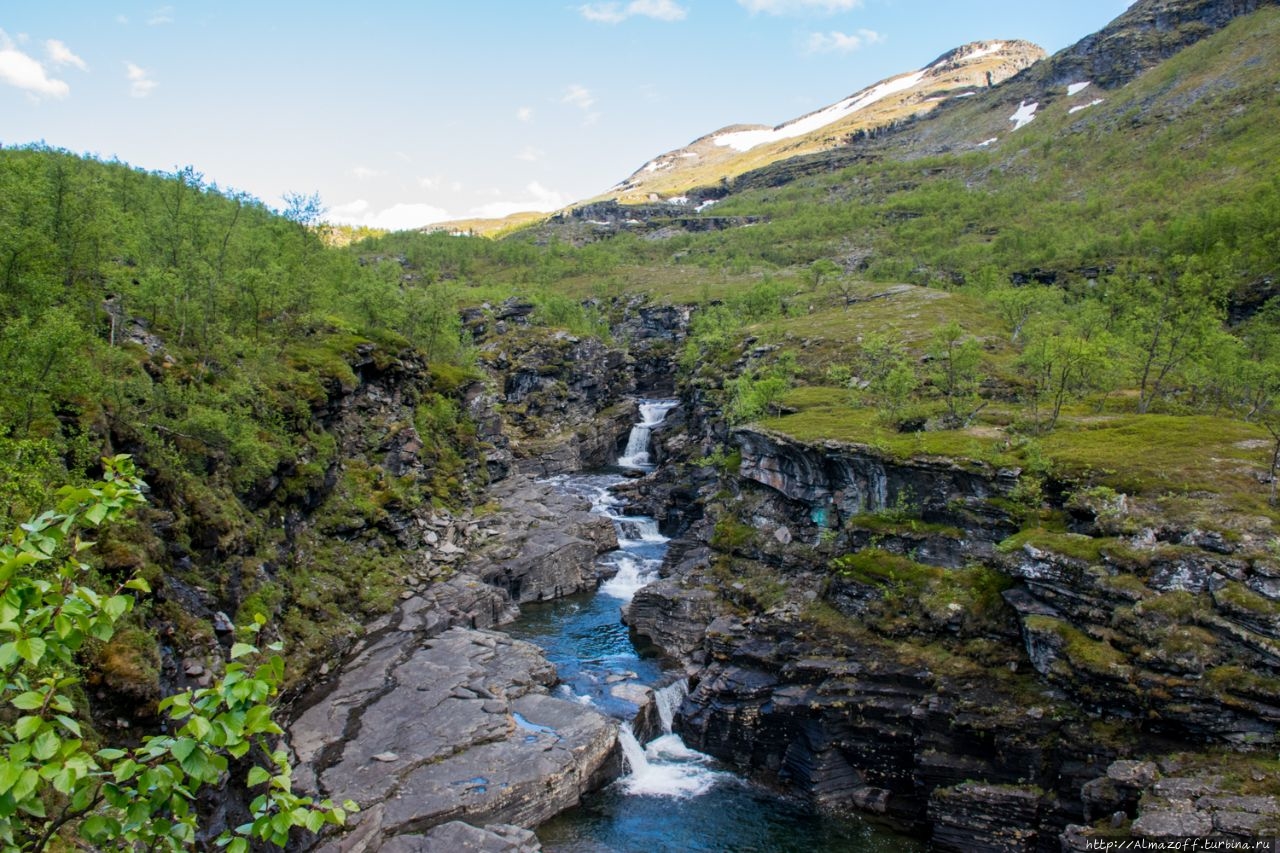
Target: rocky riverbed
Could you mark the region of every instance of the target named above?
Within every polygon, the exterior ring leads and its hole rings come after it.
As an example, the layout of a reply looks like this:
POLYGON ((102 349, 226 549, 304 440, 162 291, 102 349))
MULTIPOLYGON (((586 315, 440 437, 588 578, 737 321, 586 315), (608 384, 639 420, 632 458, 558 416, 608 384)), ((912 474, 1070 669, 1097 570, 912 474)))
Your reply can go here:
POLYGON ((314 839, 311 844, 325 850, 536 850, 536 838, 502 826, 532 827, 578 802, 583 794, 613 780, 622 770, 616 723, 588 707, 549 695, 558 676, 539 648, 491 629, 516 615, 518 603, 561 596, 595 587, 595 557, 617 544, 610 522, 590 513, 590 503, 528 479, 514 478, 492 492, 499 508, 452 577, 407 597, 392 614, 375 624, 339 672, 312 697, 289 728, 300 788, 338 799, 353 799, 362 807, 343 837, 314 839))

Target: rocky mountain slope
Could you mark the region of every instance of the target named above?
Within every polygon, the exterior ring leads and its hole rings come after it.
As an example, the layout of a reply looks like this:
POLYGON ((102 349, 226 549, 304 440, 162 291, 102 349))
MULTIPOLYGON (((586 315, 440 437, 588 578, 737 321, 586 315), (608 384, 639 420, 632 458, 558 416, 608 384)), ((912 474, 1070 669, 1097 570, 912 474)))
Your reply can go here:
POLYGON ((837 103, 773 127, 761 125, 733 125, 708 134, 683 147, 655 157, 604 195, 625 202, 677 198, 696 186, 710 186, 780 160, 839 147, 855 139, 905 119, 922 116, 951 99, 972 97, 979 91, 999 84, 1046 56, 1040 48, 1026 41, 978 41, 952 49, 921 69, 884 80, 863 89, 837 103))

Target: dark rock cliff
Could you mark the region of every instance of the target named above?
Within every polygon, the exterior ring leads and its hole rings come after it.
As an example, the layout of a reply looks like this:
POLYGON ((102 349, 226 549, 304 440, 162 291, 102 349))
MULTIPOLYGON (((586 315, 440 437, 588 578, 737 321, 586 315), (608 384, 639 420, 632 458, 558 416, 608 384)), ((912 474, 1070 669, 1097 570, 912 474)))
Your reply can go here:
MULTIPOLYGON (((860 445, 803 442, 757 429, 738 429, 729 436, 740 455, 740 465, 696 490, 701 512, 671 548, 662 579, 636 594, 626 617, 637 637, 685 664, 695 685, 680 709, 676 727, 691 745, 807 796, 820 807, 874 813, 928 837, 939 850, 1054 850, 1067 827, 1119 814, 1124 827, 1144 814, 1136 796, 1108 811, 1101 789, 1112 763, 1185 750, 1248 749, 1275 743, 1280 712, 1272 617, 1277 608, 1273 560, 1264 552, 1194 530, 1136 529, 1140 514, 1116 495, 1074 511, 1079 534, 1015 534, 1025 522, 1018 472, 951 458, 896 459, 860 445)), ((1272 820, 1233 806, 1231 821, 1272 820)), ((1186 776, 1186 760, 1165 763, 1171 777, 1186 776)), ((1200 819, 1213 824, 1213 803, 1207 799, 1200 819)))

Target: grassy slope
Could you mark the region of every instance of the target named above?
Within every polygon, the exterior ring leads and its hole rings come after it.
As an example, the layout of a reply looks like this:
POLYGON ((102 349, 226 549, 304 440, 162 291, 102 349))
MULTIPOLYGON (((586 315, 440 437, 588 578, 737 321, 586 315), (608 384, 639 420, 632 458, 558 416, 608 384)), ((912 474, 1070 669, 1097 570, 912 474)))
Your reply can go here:
POLYGON ((871 274, 929 284, 951 271, 971 275, 989 266, 1004 270, 1051 267, 1063 270, 1142 259, 1154 250, 1197 251, 1221 240, 1262 255, 1256 266, 1274 266, 1276 163, 1280 158, 1280 141, 1272 130, 1279 116, 1273 69, 1280 65, 1280 11, 1267 9, 1241 20, 1214 37, 1188 49, 1122 89, 1109 93, 1089 92, 1044 103, 1034 122, 1013 133, 1008 119, 1017 105, 975 97, 866 152, 883 160, 828 175, 804 178, 782 188, 750 191, 728 198, 715 208, 716 215, 764 215, 772 220, 748 232, 740 230, 690 242, 690 261, 710 254, 744 255, 773 263, 802 263, 859 248, 872 252, 871 274), (1068 108, 1101 96, 1105 102, 1072 115, 1068 108), (991 136, 1000 140, 987 150, 973 147, 991 136))
MULTIPOLYGON (((1280 263, 1280 139, 1272 132, 1280 119, 1273 69, 1280 67, 1280 10, 1268 9, 1241 20, 1113 93, 1090 92, 1046 103, 1033 123, 1010 134, 1007 105, 967 103, 934 118, 927 133, 907 133, 882 160, 772 189, 743 192, 720 203, 715 213, 766 216, 769 222, 748 228, 675 238, 648 248, 654 261, 618 274, 627 285, 665 299, 692 302, 728 297, 768 277, 788 285, 788 315, 750 324, 742 332, 797 354, 802 386, 784 402, 796 412, 766 424, 805 439, 833 438, 872 444, 897 455, 917 453, 957 454, 1016 464, 1027 462, 1011 426, 1016 408, 996 400, 968 431, 900 434, 885 428, 870 410, 851 407, 848 391, 823 385, 823 370, 856 357, 862 336, 887 330, 898 335, 919 359, 931 330, 953 319, 983 341, 985 371, 1013 395, 1013 347, 1006 327, 968 287, 959 291, 866 282, 851 289, 852 306, 798 272, 799 267, 823 256, 840 259, 852 249, 872 255, 867 278, 952 287, 955 278, 1003 280, 1013 271, 1042 267, 1057 270, 1068 287, 1085 286, 1084 268, 1143 267, 1177 252, 1227 255, 1238 286, 1275 272, 1280 263), (922 157, 923 142, 975 140, 1001 136, 992 149, 922 157), (1100 96, 1105 102, 1071 115, 1069 107, 1100 96)), ((1103 483, 1168 504, 1189 519, 1213 524, 1218 510, 1280 520, 1264 499, 1269 437, 1261 427, 1224 417, 1134 414, 1131 396, 1125 392, 1068 408, 1058 431, 1032 444, 1060 475, 1082 483, 1103 483)))

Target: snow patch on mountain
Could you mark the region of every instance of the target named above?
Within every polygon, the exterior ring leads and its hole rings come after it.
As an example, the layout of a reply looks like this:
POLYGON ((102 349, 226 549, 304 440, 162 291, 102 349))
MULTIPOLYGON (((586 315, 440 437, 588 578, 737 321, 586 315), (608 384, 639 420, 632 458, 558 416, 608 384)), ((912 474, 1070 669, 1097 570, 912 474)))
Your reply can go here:
POLYGON ((1093 106, 1098 105, 1105 101, 1101 98, 1097 98, 1086 104, 1071 107, 1068 111, 1069 114, 1073 114, 1093 106))
POLYGON ((739 152, 745 152, 759 145, 804 135, 841 119, 891 95, 914 87, 925 77, 926 71, 922 70, 886 81, 833 105, 786 124, 770 129, 738 131, 715 136, 715 144, 724 147, 730 147, 739 152))
POLYGON ((993 42, 984 47, 978 48, 964 55, 957 60, 958 63, 965 63, 990 55, 997 53, 1005 48, 1005 42, 993 42))
POLYGON ((1073 96, 1082 91, 1090 85, 1091 85, 1090 81, 1071 83, 1068 87, 1067 92, 1068 96, 1073 96))
POLYGON ((1010 116, 1009 120, 1015 123, 1013 130, 1018 130, 1031 122, 1035 118, 1039 103, 1035 102, 1028 103, 1023 101, 1016 112, 1010 116))

